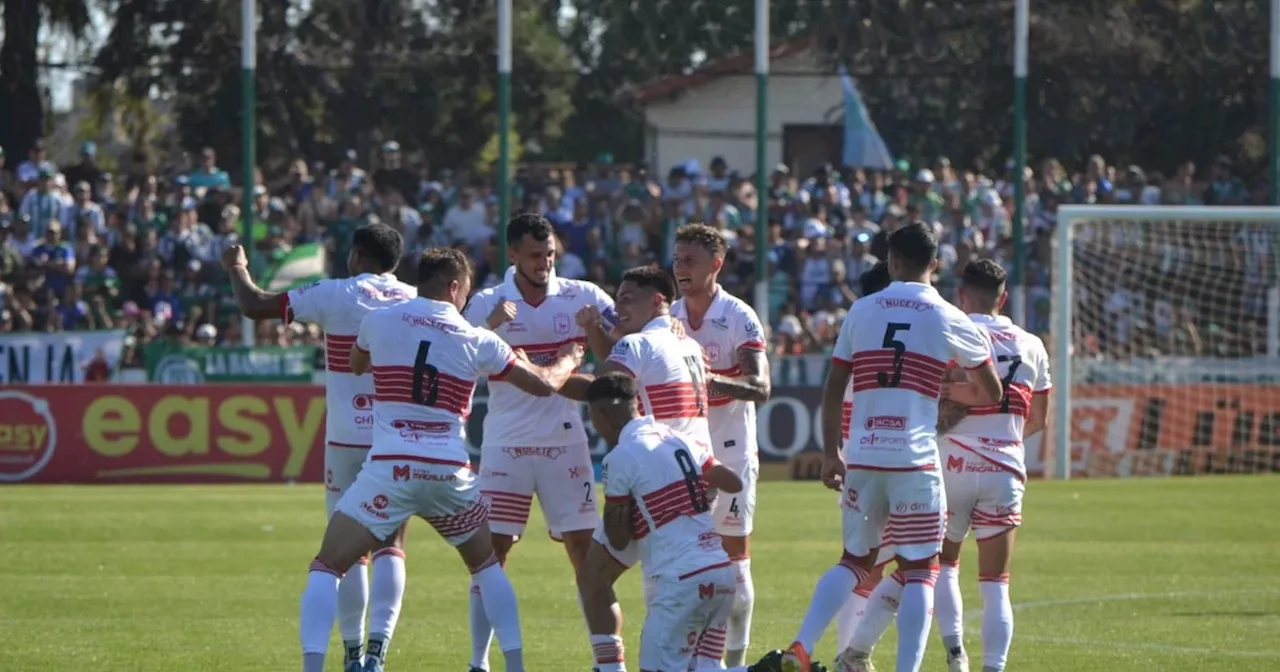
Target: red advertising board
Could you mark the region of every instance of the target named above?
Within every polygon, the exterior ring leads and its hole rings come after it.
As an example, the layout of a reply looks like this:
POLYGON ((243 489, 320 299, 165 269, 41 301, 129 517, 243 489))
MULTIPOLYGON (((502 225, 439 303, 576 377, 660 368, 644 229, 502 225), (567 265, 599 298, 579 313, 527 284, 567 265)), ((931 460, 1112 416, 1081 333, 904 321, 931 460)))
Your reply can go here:
POLYGON ((0 389, 0 482, 69 483, 171 482, 278 482, 295 480, 318 481, 322 479, 325 402, 322 386, 168 386, 146 385, 110 386, 48 386, 18 386, 0 389))

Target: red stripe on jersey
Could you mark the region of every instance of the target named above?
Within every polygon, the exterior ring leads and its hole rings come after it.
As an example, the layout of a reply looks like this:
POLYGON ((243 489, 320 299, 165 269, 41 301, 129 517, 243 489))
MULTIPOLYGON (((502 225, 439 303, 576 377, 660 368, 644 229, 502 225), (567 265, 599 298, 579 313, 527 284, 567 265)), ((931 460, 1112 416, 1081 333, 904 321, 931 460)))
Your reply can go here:
POLYGON ((704 417, 707 403, 705 390, 696 389, 692 382, 676 382, 646 386, 645 390, 652 408, 648 410, 655 419, 661 420, 704 417))
POLYGON ((743 350, 758 351, 762 352, 766 351, 766 344, 761 340, 752 340, 746 342, 739 346, 739 350, 743 350))
POLYGON ((853 405, 851 401, 846 401, 842 403, 841 426, 841 434, 843 439, 848 440, 850 436, 851 420, 853 405))
MULTIPOLYGON (((654 529, 658 529, 667 524, 681 517, 688 516, 692 517, 699 513, 695 508, 694 499, 695 495, 691 494, 689 482, 681 479, 642 496, 642 501, 645 509, 653 521, 654 529)), ((707 484, 699 479, 694 485, 696 496, 699 501, 705 501, 707 494, 707 484)))
POLYGON ((1007 408, 1004 403, 989 405, 970 407, 967 415, 984 415, 1007 414, 1029 418, 1032 392, 1027 386, 1020 384, 1012 384, 1005 390, 1005 400, 1007 400, 1007 408))
POLYGON ((852 368, 854 392, 881 389, 885 388, 880 383, 881 372, 889 379, 899 378, 896 388, 909 390, 934 399, 939 397, 946 368, 945 363, 927 356, 905 351, 899 360, 896 352, 891 349, 878 349, 858 352, 854 354, 852 368), (895 376, 895 369, 899 367, 900 376, 895 376))
POLYGON ((357 337, 353 335, 347 335, 325 334, 326 371, 337 373, 352 373, 350 362, 350 350, 356 343, 357 337))
POLYGON ((280 299, 280 304, 281 318, 285 324, 291 324, 294 320, 294 316, 289 299, 288 292, 284 292, 279 295, 280 299))
MULTIPOLYGON (((731 397, 717 392, 713 390, 708 390, 707 395, 707 399, 709 407, 721 407, 729 405, 735 400, 731 397)), ((713 369, 708 372, 717 375, 727 377, 738 377, 742 375, 742 371, 740 365, 736 365, 726 369, 713 369)))
MULTIPOLYGON (((436 370, 434 377, 424 371, 421 383, 422 404, 461 415, 468 410, 476 382, 462 379, 436 370), (434 403, 426 403, 433 387, 435 392, 434 403)), ((419 404, 413 397, 414 375, 413 366, 376 366, 372 370, 373 374, 375 401, 394 402, 412 404, 419 404)))

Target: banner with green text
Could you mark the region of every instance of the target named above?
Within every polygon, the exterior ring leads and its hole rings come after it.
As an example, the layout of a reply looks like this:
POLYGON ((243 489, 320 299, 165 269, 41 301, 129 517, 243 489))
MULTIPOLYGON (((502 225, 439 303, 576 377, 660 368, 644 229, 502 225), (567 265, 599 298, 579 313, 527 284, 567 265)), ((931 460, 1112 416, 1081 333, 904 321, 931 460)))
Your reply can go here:
POLYGON ((210 347, 179 346, 161 343, 147 345, 143 353, 149 381, 170 384, 229 383, 310 383, 313 379, 317 348, 313 346, 263 347, 226 346, 210 347))

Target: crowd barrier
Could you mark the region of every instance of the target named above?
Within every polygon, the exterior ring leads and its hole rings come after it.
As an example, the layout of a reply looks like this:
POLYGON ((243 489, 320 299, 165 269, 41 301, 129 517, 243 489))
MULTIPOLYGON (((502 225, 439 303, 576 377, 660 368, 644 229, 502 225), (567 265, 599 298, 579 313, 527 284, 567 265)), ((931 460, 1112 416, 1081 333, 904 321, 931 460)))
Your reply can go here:
MULTIPOLYGON (((77 384, 0 386, 0 482, 68 483, 311 482, 323 480, 324 390, 313 384, 246 385, 77 384)), ((1260 386, 1228 385, 1100 385, 1076 387, 1072 419, 1073 474, 1090 477, 1255 472, 1280 472, 1280 391, 1260 386)), ((759 449, 762 479, 817 479, 821 469, 820 387, 778 386, 768 402, 758 407, 759 449)), ((477 461, 488 399, 480 388, 468 424, 468 437, 477 461)), ((1027 443, 1028 471, 1040 476, 1053 457, 1039 435, 1027 443)), ((588 425, 591 450, 598 462, 608 449, 588 425)))

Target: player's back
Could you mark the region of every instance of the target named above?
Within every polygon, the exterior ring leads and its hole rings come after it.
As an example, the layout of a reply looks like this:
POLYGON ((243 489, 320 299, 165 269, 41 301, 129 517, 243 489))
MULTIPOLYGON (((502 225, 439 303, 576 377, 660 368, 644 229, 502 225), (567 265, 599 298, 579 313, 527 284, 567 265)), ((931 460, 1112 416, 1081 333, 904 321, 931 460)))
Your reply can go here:
POLYGON ((847 315, 833 357, 852 365, 852 409, 849 438, 845 447, 845 460, 850 466, 897 470, 930 468, 937 463, 936 427, 939 396, 947 364, 955 358, 967 366, 980 365, 989 357, 990 347, 986 338, 959 309, 946 302, 931 286, 917 283, 895 282, 883 291, 856 301, 847 315))
POLYGON ((646 575, 678 577, 729 560, 722 549, 720 536, 715 532, 704 472, 714 461, 710 450, 693 439, 647 416, 634 421, 625 428, 618 446, 608 456, 606 496, 619 497, 624 488, 635 501, 639 515, 633 521, 633 531, 646 575))
POLYGON ((372 311, 400 304, 417 296, 416 288, 399 281, 393 275, 363 274, 348 278, 324 280, 289 291, 285 296, 283 313, 286 323, 295 320, 316 324, 325 331, 326 376, 326 441, 339 447, 368 448, 372 442, 372 406, 373 384, 368 377, 354 376, 350 366, 350 351, 355 342, 363 319, 372 311))
POLYGON ((670 427, 710 446, 710 435, 707 415, 706 362, 701 346, 691 338, 673 333, 671 318, 663 316, 650 321, 640 332, 628 335, 619 340, 608 359, 626 368, 639 382, 641 412, 670 427))
POLYGON ((1040 338, 1023 330, 1006 317, 971 313, 970 318, 990 335, 998 373, 1004 383, 1005 393, 1000 403, 969 408, 967 414, 950 432, 963 446, 1016 471, 1025 477, 1023 431, 1030 414, 1033 394, 1047 393, 1051 386, 1047 352, 1040 338))
MULTIPOLYGON (((756 312, 742 300, 718 287, 701 324, 695 329, 689 317, 686 303, 682 298, 672 305, 672 316, 684 322, 688 336, 702 347, 709 372, 732 377, 740 376, 742 372, 738 360, 738 351, 744 349, 764 350, 763 330, 756 312)), ((739 400, 708 390, 708 424, 715 451, 722 461, 729 461, 734 455, 741 457, 751 451, 751 457, 757 449, 756 404, 751 402, 739 400)))
POLYGON ((503 376, 515 363, 510 348, 491 332, 473 327, 465 321, 452 304, 420 298, 405 304, 369 314, 361 328, 358 345, 370 352, 374 393, 374 444, 371 455, 402 452, 465 464, 470 458, 463 440, 476 380, 485 375, 503 376))

